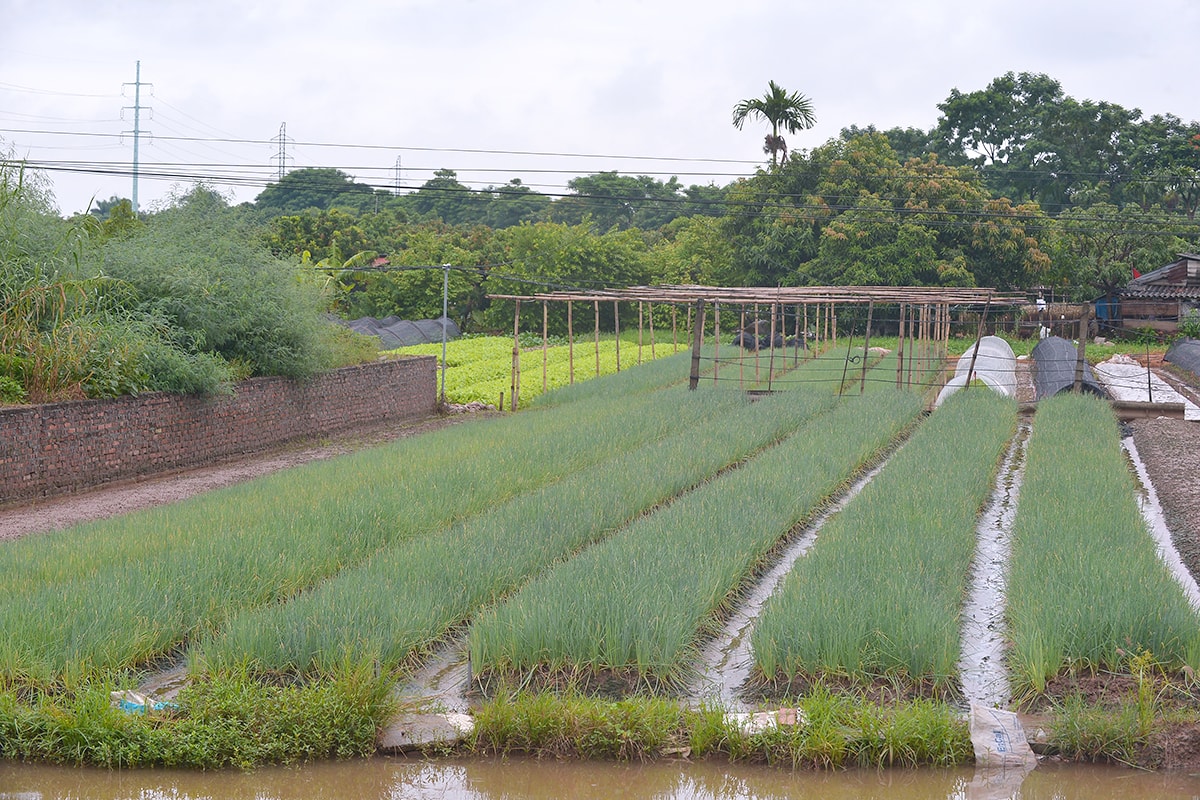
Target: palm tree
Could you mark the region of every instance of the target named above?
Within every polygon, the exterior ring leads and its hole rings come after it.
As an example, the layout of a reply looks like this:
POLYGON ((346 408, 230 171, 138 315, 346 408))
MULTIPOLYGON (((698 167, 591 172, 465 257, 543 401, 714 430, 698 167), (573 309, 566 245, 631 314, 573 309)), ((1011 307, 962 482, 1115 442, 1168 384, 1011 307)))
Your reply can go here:
POLYGON ((770 154, 773 168, 779 163, 778 156, 781 152, 786 160, 787 149, 786 142, 780 134, 780 127, 793 134, 801 130, 811 128, 816 122, 810 99, 798 92, 788 93, 771 79, 768 91, 763 97, 740 101, 733 109, 733 125, 740 130, 748 117, 761 118, 771 124, 771 132, 765 139, 764 152, 770 154))

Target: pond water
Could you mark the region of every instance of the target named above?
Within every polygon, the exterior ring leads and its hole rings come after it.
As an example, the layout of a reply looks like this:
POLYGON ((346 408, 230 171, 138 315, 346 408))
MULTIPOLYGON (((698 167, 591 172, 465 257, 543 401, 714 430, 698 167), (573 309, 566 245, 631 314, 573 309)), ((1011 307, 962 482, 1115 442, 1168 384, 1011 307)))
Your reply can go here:
POLYGON ((1200 776, 1144 772, 1108 766, 1043 765, 1024 777, 984 779, 969 769, 815 772, 716 762, 662 762, 646 764, 517 760, 427 760, 379 757, 363 761, 322 763, 290 768, 268 768, 246 773, 155 770, 113 771, 0 762, 0 800, 324 800, 328 798, 377 798, 384 800, 519 800, 641 798, 721 800, 788 798, 792 800, 875 800, 1003 800, 1104 800, 1111 797, 1126 800, 1197 800, 1200 796, 1200 776))

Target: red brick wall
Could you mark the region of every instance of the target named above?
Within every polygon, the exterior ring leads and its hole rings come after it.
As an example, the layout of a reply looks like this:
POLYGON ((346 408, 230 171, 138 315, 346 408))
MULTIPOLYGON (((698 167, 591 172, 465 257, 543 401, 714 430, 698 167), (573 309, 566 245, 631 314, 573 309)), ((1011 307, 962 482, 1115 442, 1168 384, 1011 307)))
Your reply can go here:
POLYGON ((436 358, 414 357, 369 363, 325 373, 305 383, 281 378, 257 378, 238 383, 234 395, 206 398, 155 393, 132 397, 0 409, 0 503, 64 494, 105 483, 206 464, 229 456, 262 451, 291 440, 388 422, 422 418, 435 413, 437 396, 436 358))

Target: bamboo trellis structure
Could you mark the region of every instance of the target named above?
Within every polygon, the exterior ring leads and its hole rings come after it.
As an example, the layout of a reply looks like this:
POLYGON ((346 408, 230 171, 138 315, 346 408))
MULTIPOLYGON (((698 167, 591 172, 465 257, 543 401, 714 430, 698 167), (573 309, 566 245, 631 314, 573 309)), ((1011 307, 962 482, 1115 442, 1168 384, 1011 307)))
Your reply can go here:
MULTIPOLYGON (((838 306, 867 306, 868 322, 876 305, 895 305, 899 307, 899 337, 896 385, 910 387, 923 379, 924 366, 944 356, 950 333, 950 309, 956 305, 1017 306, 1029 302, 1024 295, 983 288, 851 286, 789 287, 720 287, 693 285, 671 285, 585 291, 555 291, 525 295, 493 294, 490 299, 515 300, 512 409, 516 410, 520 370, 518 332, 521 301, 543 302, 543 371, 545 367, 547 330, 545 305, 551 302, 567 302, 569 358, 573 383, 575 342, 571 309, 574 302, 592 303, 596 322, 594 338, 596 374, 600 375, 600 303, 613 303, 613 327, 620 342, 620 303, 638 303, 638 364, 642 359, 643 328, 648 308, 651 357, 655 357, 654 304, 671 306, 672 352, 679 351, 678 305, 687 307, 686 329, 691 329, 694 317, 704 326, 706 306, 713 305, 713 338, 719 340, 721 307, 741 309, 741 327, 744 332, 746 309, 753 306, 753 319, 760 320, 760 306, 770 318, 769 381, 776 376, 775 355, 776 325, 784 325, 784 313, 795 314, 796 353, 792 363, 799 359, 801 321, 805 332, 809 330, 809 313, 811 309, 816 347, 837 345, 838 306)), ((700 327, 692 338, 694 350, 703 344, 704 330, 700 327)), ((757 381, 760 364, 755 350, 755 372, 757 381)), ((618 342, 617 369, 621 367, 618 342)), ((699 362, 697 349, 694 362, 699 362)))

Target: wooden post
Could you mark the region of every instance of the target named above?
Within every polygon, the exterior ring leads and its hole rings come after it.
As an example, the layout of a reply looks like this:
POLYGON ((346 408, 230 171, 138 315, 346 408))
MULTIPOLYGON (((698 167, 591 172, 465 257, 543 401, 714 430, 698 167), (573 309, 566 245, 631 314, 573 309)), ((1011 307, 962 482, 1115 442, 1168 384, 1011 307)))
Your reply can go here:
POLYGON ((594 336, 595 346, 595 374, 598 378, 601 374, 600 351, 600 319, 599 300, 594 301, 595 323, 595 332, 594 336))
POLYGON ((967 380, 964 390, 969 389, 973 378, 978 354, 984 332, 985 323, 988 312, 990 308, 991 294, 989 291, 988 299, 977 329, 977 338, 972 353, 968 371, 967 380))
POLYGON ((831 343, 835 348, 837 344, 837 317, 836 306, 834 303, 830 303, 830 316, 832 321, 831 338, 831 343))
POLYGON ((569 369, 569 384, 573 386, 574 380, 573 336, 573 326, 572 301, 568 300, 567 303, 568 329, 568 347, 569 369))
POLYGON ((514 335, 511 389, 511 410, 515 412, 518 407, 519 398, 520 366, 519 355, 520 351, 519 336, 519 322, 521 301, 518 298, 515 302, 514 325, 514 335))
POLYGON ((824 340, 822 334, 823 331, 822 326, 822 304, 817 302, 815 310, 815 352, 822 352, 822 343, 824 340))
POLYGON ((677 306, 673 303, 671 307, 672 315, 672 329, 673 353, 678 352, 677 327, 677 306))
POLYGON ((794 333, 793 368, 798 365, 799 357, 799 351, 802 343, 800 326, 801 316, 801 307, 799 303, 794 306, 795 323, 794 328, 794 333))
POLYGON ((896 387, 899 390, 902 386, 903 369, 904 359, 904 330, 906 306, 903 302, 899 304, 899 324, 898 333, 896 387))
POLYGON ((756 386, 760 381, 760 364, 761 342, 759 331, 759 305, 755 302, 753 311, 754 319, 753 325, 754 329, 755 348, 754 369, 754 378, 756 386))
POLYGON ((847 351, 844 360, 843 373, 839 387, 838 394, 840 397, 843 393, 848 372, 848 368, 852 347, 853 337, 852 328, 851 333, 847 340, 847 351))
POLYGON ((869 349, 873 312, 873 300, 868 302, 868 313, 864 343, 864 350, 860 382, 860 395, 865 394, 865 380, 868 368, 869 349))
POLYGON ((910 307, 907 325, 907 331, 908 347, 909 353, 907 366, 906 387, 911 391, 915 357, 915 344, 913 340, 916 311, 910 307))
POLYGON ((543 345, 542 349, 543 361, 543 394, 547 392, 548 386, 548 301, 543 300, 543 345))
POLYGON ((740 336, 742 341, 738 356, 739 366, 739 389, 744 389, 744 368, 745 364, 744 353, 745 321, 745 304, 741 304, 740 321, 740 336))
POLYGON ((1073 391, 1077 393, 1082 390, 1084 371, 1086 360, 1086 344, 1090 318, 1090 306, 1084 304, 1080 309, 1080 316, 1076 366, 1073 387, 1073 391))
POLYGON ((719 379, 719 368, 720 360, 719 355, 720 333, 720 312, 719 301, 714 301, 714 369, 713 373, 714 377, 714 385, 716 385, 719 379))
POLYGON ((616 368, 615 371, 619 373, 620 369, 620 343, 619 310, 619 301, 614 300, 614 321, 615 343, 616 368))
POLYGON ((774 369, 776 348, 775 345, 776 329, 779 304, 774 302, 771 306, 769 342, 770 349, 769 353, 768 370, 768 391, 770 391, 774 375, 774 369))
POLYGON ((703 338, 704 316, 704 303, 703 299, 697 299, 695 303, 696 309, 696 324, 693 329, 693 340, 691 366, 689 385, 689 390, 696 390, 699 380, 700 370, 701 350, 703 338))
POLYGON ((655 333, 653 311, 653 304, 650 304, 650 309, 648 325, 649 329, 651 353, 651 359, 656 360, 656 350, 655 333))
POLYGON ((643 340, 644 318, 644 301, 638 301, 638 339, 637 362, 639 366, 642 362, 643 340))

